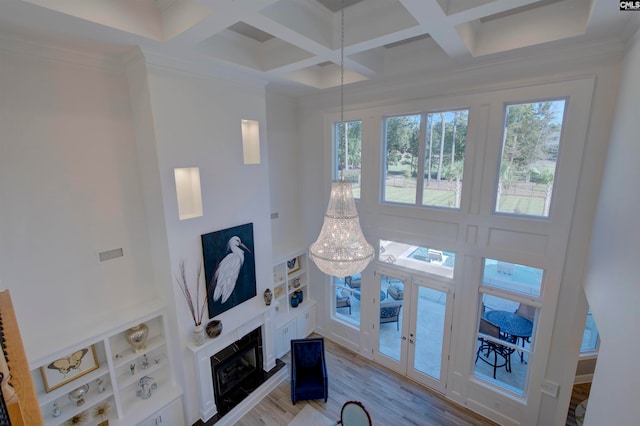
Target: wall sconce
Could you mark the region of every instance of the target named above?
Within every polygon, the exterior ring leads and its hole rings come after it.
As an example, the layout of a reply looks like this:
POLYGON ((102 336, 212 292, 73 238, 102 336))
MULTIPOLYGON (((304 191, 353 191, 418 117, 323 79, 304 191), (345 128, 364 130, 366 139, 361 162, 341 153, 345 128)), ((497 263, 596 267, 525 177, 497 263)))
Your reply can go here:
POLYGON ((259 128, 259 122, 255 120, 249 120, 243 119, 241 121, 242 135, 244 165, 253 164, 260 164, 260 151, 259 128))
POLYGON ((175 168, 174 173, 178 206, 179 219, 183 220, 202 216, 203 214, 201 189, 199 167, 192 167, 190 168, 175 168))

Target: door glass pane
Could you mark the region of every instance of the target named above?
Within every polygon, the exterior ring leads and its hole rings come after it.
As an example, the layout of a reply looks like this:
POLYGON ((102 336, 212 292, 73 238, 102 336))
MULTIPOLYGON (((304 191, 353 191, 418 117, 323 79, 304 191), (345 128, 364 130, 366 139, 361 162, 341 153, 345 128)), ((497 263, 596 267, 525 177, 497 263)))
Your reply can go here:
POLYGON ((468 110, 433 113, 427 114, 426 144, 425 144, 423 205, 454 208, 459 208, 462 185, 463 166, 466 143, 468 110))
POLYGON ((505 112, 505 124, 496 201, 496 212, 525 215, 548 217, 550 211, 560 140, 565 104, 565 100, 558 100, 524 104, 508 105, 505 112))
POLYGON ((440 380, 442 349, 443 344, 447 294, 445 292, 421 286, 419 286, 418 295, 416 319, 416 331, 414 361, 414 369, 415 369, 436 379, 440 380))
POLYGON ((355 276, 347 277, 333 277, 333 284, 335 301, 334 308, 334 312, 335 318, 352 323, 359 326, 360 322, 360 278, 360 273, 355 276))
POLYGON ((483 293, 479 309, 479 326, 476 338, 476 346, 474 375, 523 396, 528 373, 528 363, 535 334, 535 317, 537 313, 537 308, 505 298, 483 293))
POLYGON ((335 162, 334 179, 342 179, 350 181, 352 184, 353 195, 356 200, 360 198, 361 155, 362 121, 350 121, 350 122, 338 123, 335 124, 335 154, 337 158, 335 162))
POLYGON ((385 120, 386 135, 385 142, 384 189, 383 200, 387 202, 416 204, 416 181, 418 161, 419 141, 421 115, 412 115, 408 116, 390 117, 385 120))
POLYGON ((387 356, 399 362, 401 358, 401 335, 403 314, 404 288, 404 282, 394 277, 389 277, 385 275, 381 275, 380 282, 380 301, 379 324, 379 337, 378 352, 387 356))

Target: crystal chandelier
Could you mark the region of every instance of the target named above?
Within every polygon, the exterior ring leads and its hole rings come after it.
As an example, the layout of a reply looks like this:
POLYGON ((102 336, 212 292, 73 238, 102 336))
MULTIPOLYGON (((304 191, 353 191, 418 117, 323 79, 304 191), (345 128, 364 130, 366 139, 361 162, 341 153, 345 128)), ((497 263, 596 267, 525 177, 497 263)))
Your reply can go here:
MULTIPOLYGON (((331 276, 344 277, 354 275, 361 272, 373 258, 373 248, 366 240, 361 229, 350 182, 342 180, 332 182, 331 194, 323 225, 317 240, 310 247, 310 257, 322 272, 331 276)), ((340 93, 341 123, 344 123, 344 6, 342 0, 341 5, 341 61, 340 66, 341 76, 340 93)), ((343 135, 346 140, 346 127, 343 135)))

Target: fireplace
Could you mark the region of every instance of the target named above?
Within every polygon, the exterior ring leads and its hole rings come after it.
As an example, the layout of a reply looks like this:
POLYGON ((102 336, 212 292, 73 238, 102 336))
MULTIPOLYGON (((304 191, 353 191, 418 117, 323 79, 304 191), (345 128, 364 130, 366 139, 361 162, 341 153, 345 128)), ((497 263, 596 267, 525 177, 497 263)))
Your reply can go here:
POLYGON ((241 402, 254 390, 266 381, 268 376, 263 367, 262 333, 260 326, 240 339, 216 353, 210 358, 215 400, 219 416, 223 416, 241 402))
POLYGON ((221 334, 214 339, 210 339, 200 346, 188 345, 194 355, 199 402, 200 419, 195 425, 212 425, 229 426, 235 424, 242 416, 288 377, 286 366, 281 360, 276 359, 274 352, 274 309, 264 307, 263 301, 256 298, 253 302, 244 302, 249 305, 243 310, 233 309, 225 313, 224 322, 234 326, 226 326, 221 334))

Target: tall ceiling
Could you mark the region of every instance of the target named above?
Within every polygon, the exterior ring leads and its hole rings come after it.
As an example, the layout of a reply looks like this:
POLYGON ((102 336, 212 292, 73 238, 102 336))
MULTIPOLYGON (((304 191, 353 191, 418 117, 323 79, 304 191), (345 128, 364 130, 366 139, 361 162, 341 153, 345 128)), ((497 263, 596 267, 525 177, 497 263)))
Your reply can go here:
MULTIPOLYGON (((118 55, 137 46, 146 52, 207 71, 265 81, 301 94, 335 86, 340 84, 341 0, 1 0, 0 5, 0 37, 34 40, 68 48, 118 55)), ((468 65, 501 57, 520 55, 537 46, 615 38, 623 40, 629 36, 637 24, 640 13, 619 11, 618 2, 611 0, 344 0, 345 83, 412 76, 429 70, 468 65)))

